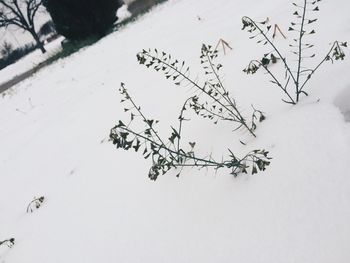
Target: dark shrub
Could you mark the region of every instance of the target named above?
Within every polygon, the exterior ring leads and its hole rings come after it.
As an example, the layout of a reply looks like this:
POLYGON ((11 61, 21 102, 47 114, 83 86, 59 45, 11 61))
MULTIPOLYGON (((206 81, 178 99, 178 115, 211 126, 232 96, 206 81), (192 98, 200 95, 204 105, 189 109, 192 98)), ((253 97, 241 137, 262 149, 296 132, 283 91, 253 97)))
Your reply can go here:
POLYGON ((69 39, 74 40, 81 40, 92 36, 101 37, 105 35, 117 19, 116 14, 117 9, 122 5, 122 0, 48 0, 44 0, 44 4, 49 12, 55 25, 57 32, 69 39))

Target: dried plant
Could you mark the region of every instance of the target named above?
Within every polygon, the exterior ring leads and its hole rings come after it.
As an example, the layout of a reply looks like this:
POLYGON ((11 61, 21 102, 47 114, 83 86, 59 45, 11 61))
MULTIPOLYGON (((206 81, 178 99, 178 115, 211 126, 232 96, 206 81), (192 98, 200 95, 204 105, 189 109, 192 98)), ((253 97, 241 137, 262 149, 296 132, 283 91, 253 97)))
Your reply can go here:
POLYGON ((188 98, 182 107, 179 119, 179 124, 178 128, 171 127, 172 131, 170 136, 166 141, 161 137, 156 129, 158 122, 157 120, 147 118, 143 113, 140 106, 136 104, 127 91, 123 82, 121 85, 120 92, 123 97, 122 102, 129 105, 123 110, 130 113, 130 120, 128 124, 119 121, 117 125, 111 129, 110 136, 111 141, 119 148, 126 150, 135 150, 135 152, 141 152, 145 159, 152 158, 152 165, 149 171, 148 175, 151 180, 156 180, 160 174, 162 175, 173 169, 178 169, 177 177, 184 167, 213 168, 216 170, 223 168, 229 169, 231 174, 236 176, 240 173, 247 173, 250 167, 252 175, 256 173, 260 170, 264 170, 270 163, 270 159, 266 150, 255 150, 246 154, 243 158, 239 158, 229 149, 229 156, 225 159, 218 161, 211 156, 201 157, 194 153, 196 142, 188 142, 187 150, 182 147, 182 141, 183 121, 185 120, 184 113, 187 107, 197 103, 195 97, 188 98), (136 121, 136 128, 134 125, 136 121))
POLYGON ((39 209, 44 201, 45 200, 44 196, 42 196, 38 198, 35 198, 28 204, 27 209, 27 213, 35 211, 33 210, 35 209, 39 209))
POLYGON ((149 50, 144 50, 136 56, 140 64, 157 71, 161 71, 167 79, 171 79, 176 85, 180 85, 196 89, 196 94, 189 105, 199 116, 213 120, 215 124, 219 121, 229 121, 235 124, 235 130, 242 128, 248 131, 252 136, 256 137, 254 132, 257 127, 257 121, 263 121, 265 117, 262 111, 253 109, 252 119, 249 122, 241 113, 235 99, 231 97, 228 91, 225 87, 219 73, 222 66, 221 64, 215 64, 215 60, 219 52, 209 45, 202 45, 200 60, 207 78, 201 85, 197 78, 191 78, 190 69, 185 62, 174 59, 171 55, 164 52, 158 52, 157 48, 153 51, 149 50))
POLYGON ((292 3, 296 10, 292 13, 296 21, 291 21, 291 25, 288 30, 297 34, 293 41, 293 43, 289 45, 292 49, 292 53, 297 57, 297 63, 296 68, 292 68, 291 64, 275 45, 272 40, 275 36, 269 37, 271 26, 268 19, 262 22, 258 22, 246 16, 242 18, 243 30, 245 29, 251 34, 250 39, 257 39, 257 43, 269 46, 270 50, 260 59, 252 60, 244 70, 248 74, 254 74, 262 67, 272 79, 271 82, 277 86, 282 90, 286 97, 283 101, 287 103, 294 104, 298 103, 302 94, 308 95, 304 88, 314 74, 325 61, 343 60, 345 56, 342 47, 347 47, 347 42, 342 42, 334 41, 330 49, 321 61, 312 68, 305 66, 303 62, 308 58, 313 59, 317 54, 306 52, 315 46, 307 41, 307 37, 316 33, 312 26, 318 19, 313 16, 309 17, 308 13, 314 14, 319 11, 318 3, 322 0, 317 0, 311 1, 303 0, 302 4, 292 3), (269 65, 272 62, 276 62, 276 58, 281 60, 285 71, 284 78, 278 76, 270 70, 269 65))

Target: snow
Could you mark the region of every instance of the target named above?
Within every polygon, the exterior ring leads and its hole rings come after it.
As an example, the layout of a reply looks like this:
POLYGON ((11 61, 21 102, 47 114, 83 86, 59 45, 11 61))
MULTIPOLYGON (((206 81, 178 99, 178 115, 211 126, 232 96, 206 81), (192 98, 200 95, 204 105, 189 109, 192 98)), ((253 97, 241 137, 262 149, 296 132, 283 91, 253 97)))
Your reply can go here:
POLYGON ((349 104, 350 98, 350 88, 348 87, 341 92, 339 94, 335 99, 334 103, 341 111, 346 121, 350 122, 350 102, 349 104))
POLYGON ((125 4, 121 6, 117 11, 117 16, 118 18, 117 23, 119 23, 128 18, 131 17, 131 13, 129 12, 127 8, 129 7, 125 4))
MULTIPOLYGON (((310 93, 296 107, 281 102, 282 93, 268 82, 268 77, 260 71, 254 76, 245 76, 242 71, 250 59, 263 55, 264 48, 257 46, 241 28, 240 18, 245 14, 262 21, 268 16, 287 33, 292 7, 287 0, 275 1, 197 0, 170 0, 142 18, 71 56, 56 62, 4 93, 0 101, 0 227, 0 241, 14 236, 16 243, 12 248, 0 247, 0 263, 93 262, 225 262, 348 263, 350 259, 350 182, 348 168, 350 161, 350 126, 342 114, 349 109, 348 91, 350 84, 348 73, 350 61, 347 56, 344 62, 324 65, 311 81, 306 90, 310 93), (215 45, 221 37, 234 48, 225 55, 220 51, 225 83, 245 114, 249 114, 251 104, 267 113, 267 120, 258 125, 256 140, 243 132, 232 132, 233 127, 226 123, 215 125, 191 115, 193 120, 185 126, 184 141, 197 141, 196 149, 203 155, 211 152, 219 158, 229 149, 241 155, 257 147, 269 150, 273 158, 271 165, 266 171, 253 176, 240 176, 234 179, 225 169, 215 173, 211 170, 185 170, 179 179, 170 173, 153 182, 146 178, 150 163, 138 154, 115 149, 108 139, 109 129, 119 121, 128 118, 119 102, 121 97, 118 93, 119 83, 124 82, 129 91, 146 115, 160 120, 159 134, 166 139, 170 133, 170 125, 175 125, 182 103, 193 91, 175 86, 158 73, 138 65, 135 54, 147 47, 165 51, 189 63, 193 75, 202 79, 199 57, 202 42, 215 45), (45 196, 45 201, 39 209, 27 214, 26 207, 34 197, 45 196), (245 140, 249 145, 242 146, 238 140, 245 140)), ((317 44, 315 50, 319 59, 328 51, 331 40, 347 41, 350 34, 347 0, 320 2, 319 21, 316 26, 317 34, 310 39, 317 44)), ((289 42, 280 37, 274 41, 283 48, 289 42)))

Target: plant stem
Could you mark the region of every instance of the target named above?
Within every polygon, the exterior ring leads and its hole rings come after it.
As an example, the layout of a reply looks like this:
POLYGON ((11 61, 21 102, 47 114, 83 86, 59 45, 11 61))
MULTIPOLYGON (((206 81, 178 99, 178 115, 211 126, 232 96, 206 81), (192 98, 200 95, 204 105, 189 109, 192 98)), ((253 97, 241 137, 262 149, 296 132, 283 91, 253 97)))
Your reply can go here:
POLYGON ((302 58, 302 40, 305 32, 304 29, 304 25, 306 12, 307 0, 304 0, 304 3, 303 12, 300 30, 299 40, 298 47, 299 45, 298 56, 298 62, 297 73, 296 77, 297 77, 295 84, 296 90, 296 102, 300 101, 299 100, 300 91, 299 88, 300 73, 302 58))
MULTIPOLYGON (((155 130, 153 128, 147 121, 147 119, 140 110, 140 108, 136 105, 131 97, 128 93, 126 89, 125 90, 124 85, 122 85, 123 90, 127 96, 128 100, 132 103, 133 106, 137 111, 143 119, 147 124, 152 131, 160 142, 161 142, 162 147, 160 148, 167 148, 166 146, 155 130)), ((169 152, 173 159, 175 157, 169 152)))
POLYGON ((335 41, 332 46, 328 53, 326 55, 320 63, 312 70, 311 69, 311 73, 310 73, 307 78, 301 86, 299 90, 299 93, 303 92, 303 89, 306 84, 311 78, 312 76, 318 69, 329 57, 329 56, 335 47, 339 45, 338 42, 339 41, 335 41))
POLYGON ((182 128, 182 124, 184 120, 183 116, 185 109, 186 111, 186 106, 188 102, 194 98, 195 96, 188 98, 185 102, 181 110, 181 112, 179 118, 179 127, 178 131, 179 135, 177 146, 177 151, 181 150, 180 149, 180 144, 182 128))
MULTIPOLYGON (((246 122, 242 115, 240 113, 236 106, 228 97, 228 95, 222 94, 216 89, 220 94, 231 106, 235 111, 239 118, 238 118, 241 124, 242 123, 245 128, 255 137, 257 137, 256 136, 252 129, 248 127, 247 123, 246 122)), ((211 59, 207 52, 206 55, 211 68, 220 86, 220 87, 224 89, 224 87, 220 78, 215 69, 211 60, 211 59)))
MULTIPOLYGON (((223 164, 225 163, 220 163, 213 161, 207 160, 189 155, 185 154, 184 154, 182 150, 175 151, 170 149, 171 148, 163 147, 163 145, 158 143, 143 135, 135 132, 131 130, 126 127, 118 127, 118 128, 130 133, 147 141, 155 145, 161 149, 162 148, 166 150, 172 156, 173 160, 177 160, 178 159, 174 158, 172 154, 179 155, 177 156, 183 157, 187 159, 192 159, 195 163, 200 162, 204 163, 203 164, 197 166, 214 166, 221 167, 225 166, 223 164)), ((172 163, 172 167, 176 165, 172 163)), ((177 164, 178 166, 180 165, 178 164, 177 164)))
POLYGON ((286 89, 287 88, 283 88, 282 84, 281 84, 271 71, 264 65, 260 62, 260 61, 256 60, 251 61, 257 63, 265 69, 268 74, 272 77, 275 82, 276 82, 277 86, 279 86, 288 97, 291 101, 289 102, 294 105, 295 104, 296 104, 295 102, 286 89))
MULTIPOLYGON (((205 90, 205 88, 200 86, 183 73, 177 69, 173 66, 168 63, 147 53, 142 53, 142 55, 146 56, 152 59, 156 59, 159 63, 161 63, 165 65, 179 74, 182 78, 187 80, 192 85, 200 90, 211 98, 221 106, 224 108, 234 116, 236 116, 234 112, 225 105, 219 100, 205 90)), ((249 127, 248 129, 250 133, 252 133, 253 136, 256 137, 256 135, 250 131, 249 127)))
POLYGON ((243 19, 247 19, 258 29, 261 34, 265 39, 268 42, 278 55, 278 56, 283 62, 286 69, 293 80, 295 83, 296 81, 296 80, 289 67, 285 59, 277 48, 266 35, 260 27, 250 18, 245 16, 243 19))

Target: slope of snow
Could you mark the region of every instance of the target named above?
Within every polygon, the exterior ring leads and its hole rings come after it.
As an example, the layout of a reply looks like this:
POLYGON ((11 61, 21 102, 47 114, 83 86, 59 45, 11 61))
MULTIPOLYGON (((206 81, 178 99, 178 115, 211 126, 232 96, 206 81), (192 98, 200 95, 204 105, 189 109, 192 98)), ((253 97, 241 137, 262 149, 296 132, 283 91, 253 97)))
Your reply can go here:
MULTIPOLYGON (((0 100, 0 241, 12 237, 17 238, 14 248, 0 247, 0 263, 123 262, 228 262, 348 263, 350 259, 350 181, 348 167, 350 160, 350 125, 345 120, 341 110, 348 109, 349 100, 338 100, 350 86, 348 71, 350 64, 349 57, 344 62, 324 65, 307 88, 310 96, 305 98, 295 107, 281 102, 282 93, 268 82, 267 76, 260 72, 253 76, 245 76, 242 71, 250 59, 257 58, 265 52, 264 48, 256 45, 242 29, 240 19, 244 14, 259 20, 269 18, 286 32, 293 11, 290 1, 282 0, 277 3, 270 0, 253 1, 219 0, 170 0, 136 22, 129 25, 76 54, 53 64, 8 91, 0 100), (234 48, 225 57, 220 50, 225 85, 234 96, 243 112, 249 116, 251 104, 267 113, 267 120, 259 125, 256 140, 243 132, 232 132, 233 127, 226 123, 220 123, 216 126, 192 115, 193 122, 186 123, 184 141, 197 141, 197 150, 203 155, 211 153, 219 158, 230 148, 240 156, 257 147, 269 150, 273 158, 271 166, 259 175, 232 177, 224 170, 215 173, 211 170, 185 170, 179 179, 172 172, 152 182, 146 177, 150 162, 135 153, 116 150, 108 140, 109 129, 121 119, 127 120, 117 89, 123 81, 146 115, 161 120, 158 133, 166 139, 170 134, 170 125, 175 125, 182 103, 193 91, 175 86, 158 73, 138 65, 135 54, 145 48, 158 48, 188 62, 193 75, 203 79, 199 58, 202 42, 215 45, 221 37, 234 48), (26 207, 32 199, 43 195, 46 199, 42 206, 32 213, 26 213, 26 207), (239 140, 247 140, 248 146, 240 145, 239 140)), ((309 40, 317 44, 315 50, 320 60, 328 50, 330 41, 337 39, 346 42, 350 34, 347 0, 320 2, 320 19, 316 27, 318 33, 309 40)), ((287 46, 292 36, 288 35, 288 41, 280 37, 274 41, 281 46, 287 46)))

